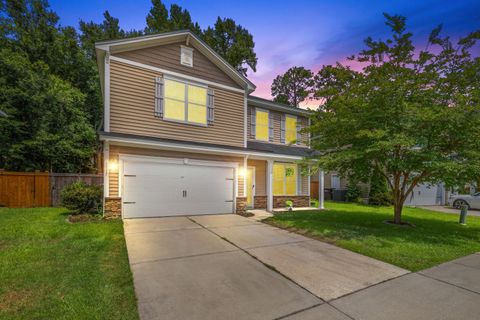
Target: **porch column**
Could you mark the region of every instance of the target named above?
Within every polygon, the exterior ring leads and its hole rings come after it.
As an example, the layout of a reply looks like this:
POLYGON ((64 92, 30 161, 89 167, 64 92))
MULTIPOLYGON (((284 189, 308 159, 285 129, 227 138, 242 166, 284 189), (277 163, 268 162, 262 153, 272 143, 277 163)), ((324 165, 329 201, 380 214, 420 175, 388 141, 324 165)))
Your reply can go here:
POLYGON ((318 189, 319 198, 318 205, 319 209, 324 209, 324 172, 323 170, 319 170, 319 185, 318 183, 319 191, 318 189))
POLYGON ((246 155, 245 157, 244 155, 243 172, 243 193, 244 197, 247 197, 247 180, 248 160, 248 155, 246 155))
POLYGON ((267 198, 267 211, 272 213, 273 209, 273 160, 267 160, 266 184, 267 198))

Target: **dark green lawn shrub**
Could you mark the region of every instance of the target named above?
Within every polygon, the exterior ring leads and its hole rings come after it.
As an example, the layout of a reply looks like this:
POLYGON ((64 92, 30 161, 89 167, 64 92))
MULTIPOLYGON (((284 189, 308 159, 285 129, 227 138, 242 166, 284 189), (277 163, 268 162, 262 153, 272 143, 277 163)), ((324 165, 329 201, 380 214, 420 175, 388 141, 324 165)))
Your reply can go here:
POLYGON ((90 213, 100 213, 101 211, 102 203, 103 187, 96 185, 89 185, 83 182, 79 181, 66 186, 61 193, 61 201, 63 206, 72 211, 73 214, 90 213))
POLYGON ((388 188, 386 179, 379 173, 375 171, 371 177, 369 197, 368 203, 372 205, 383 206, 387 206, 392 204, 392 198, 391 193, 388 188))
POLYGON ((355 202, 360 203, 361 201, 361 191, 357 184, 350 184, 347 186, 346 201, 349 202, 355 202))

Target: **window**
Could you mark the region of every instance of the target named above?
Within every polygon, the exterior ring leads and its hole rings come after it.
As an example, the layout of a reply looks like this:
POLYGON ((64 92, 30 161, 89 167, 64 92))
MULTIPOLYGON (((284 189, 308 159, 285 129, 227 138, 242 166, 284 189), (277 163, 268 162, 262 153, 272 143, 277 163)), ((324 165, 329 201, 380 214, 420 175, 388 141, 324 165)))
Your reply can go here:
POLYGON ((165 97, 165 103, 164 118, 167 119, 205 125, 207 124, 207 88, 179 81, 169 79, 165 79, 164 83, 165 97))
POLYGON ((297 191, 297 164, 279 163, 275 163, 273 167, 273 195, 296 195, 297 191))
POLYGON ((267 111, 256 109, 256 114, 255 116, 256 120, 255 135, 255 139, 260 140, 268 141, 269 139, 269 115, 268 111, 267 111))
POLYGON ((290 144, 295 142, 297 138, 297 120, 296 116, 286 115, 285 120, 285 140, 287 144, 290 144))

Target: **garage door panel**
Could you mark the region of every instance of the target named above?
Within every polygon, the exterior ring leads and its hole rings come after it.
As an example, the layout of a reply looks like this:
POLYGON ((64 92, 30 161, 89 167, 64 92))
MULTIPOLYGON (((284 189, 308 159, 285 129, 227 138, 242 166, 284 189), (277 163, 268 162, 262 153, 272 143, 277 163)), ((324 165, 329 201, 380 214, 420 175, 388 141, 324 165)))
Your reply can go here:
POLYGON ((228 168, 201 166, 188 166, 186 170, 187 200, 185 205, 189 208, 189 212, 194 212, 197 214, 231 213, 233 208, 233 168, 228 168))
POLYGON ((123 204, 123 214, 125 218, 166 216, 229 213, 233 213, 233 205, 234 169, 225 167, 176 164, 142 161, 124 161, 123 204))

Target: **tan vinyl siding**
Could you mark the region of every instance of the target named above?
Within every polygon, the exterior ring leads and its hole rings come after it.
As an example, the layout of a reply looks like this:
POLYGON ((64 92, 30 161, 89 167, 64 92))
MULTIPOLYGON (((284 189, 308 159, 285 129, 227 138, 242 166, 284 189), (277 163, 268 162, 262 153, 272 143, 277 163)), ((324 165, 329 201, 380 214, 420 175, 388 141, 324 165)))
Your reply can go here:
POLYGON ((181 45, 186 45, 183 41, 182 43, 176 43, 124 52, 113 54, 115 56, 141 63, 191 76, 234 87, 239 88, 241 87, 222 71, 213 63, 197 50, 193 48, 193 67, 185 66, 180 63, 180 59, 181 45))
MULTIPOLYGON (((282 113, 277 111, 269 110, 270 113, 273 114, 274 124, 274 136, 273 141, 270 141, 270 143, 282 144, 281 141, 281 121, 282 113)), ((249 106, 247 113, 248 114, 247 121, 247 140, 255 141, 254 135, 252 135, 251 128, 251 115, 254 108, 249 106)), ((308 125, 308 119, 304 117, 297 116, 297 120, 300 124, 302 128, 307 127, 308 125)), ((300 146, 307 146, 309 139, 309 134, 303 132, 300 146)))
POLYGON ((308 191, 309 185, 309 181, 308 176, 301 176, 301 190, 300 195, 309 195, 308 191))
POLYGON ((266 161, 262 160, 248 160, 248 166, 252 166, 255 167, 255 195, 258 196, 265 196, 266 194, 266 161))
MULTIPOLYGON (((183 152, 170 151, 144 148, 139 148, 122 146, 110 145, 110 159, 119 159, 119 154, 143 156, 151 156, 173 158, 186 158, 200 160, 235 162, 239 163, 239 166, 243 166, 243 158, 223 156, 206 154, 202 154, 183 152)), ((109 191, 111 197, 117 196, 121 196, 121 193, 119 189, 119 172, 109 173, 109 191)), ((238 196, 243 196, 243 179, 238 178, 238 196)))
POLYGON ((110 131, 114 132, 179 140, 244 147, 244 94, 213 87, 215 96, 215 117, 214 124, 206 127, 167 121, 154 116, 154 96, 155 92, 154 83, 155 77, 161 75, 156 72, 118 62, 111 60, 110 65, 110 80, 111 84, 110 95, 110 131))

